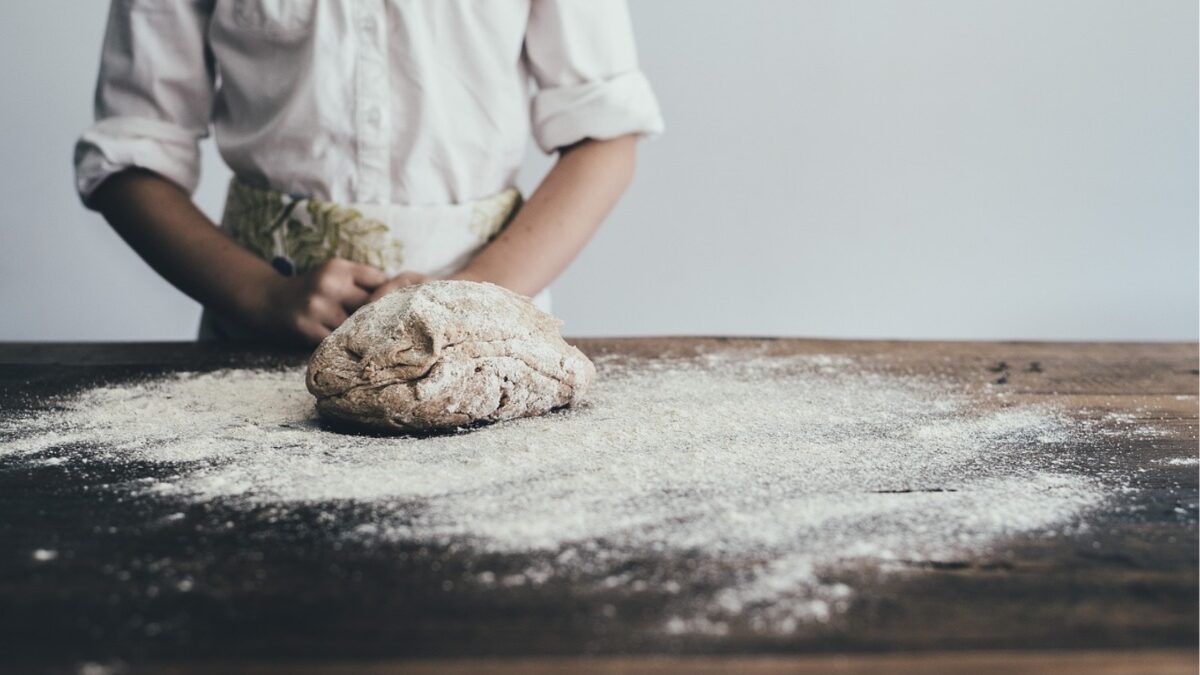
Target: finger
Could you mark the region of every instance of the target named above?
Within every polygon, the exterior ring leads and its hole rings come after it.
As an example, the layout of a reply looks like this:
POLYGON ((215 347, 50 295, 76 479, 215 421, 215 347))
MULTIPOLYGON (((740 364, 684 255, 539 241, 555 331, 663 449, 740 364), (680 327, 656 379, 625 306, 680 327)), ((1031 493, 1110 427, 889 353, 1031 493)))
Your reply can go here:
POLYGON ((347 314, 337 300, 327 295, 313 295, 308 298, 303 311, 299 318, 303 320, 311 320, 333 329, 346 320, 347 314))
POLYGON ((359 308, 370 301, 372 297, 367 291, 356 285, 351 285, 342 289, 339 293, 337 299, 347 314, 351 314, 359 308))
POLYGON ((356 285, 368 291, 372 291, 389 281, 387 275, 381 270, 372 266, 355 263, 348 263, 352 266, 349 269, 356 285))
POLYGON ((372 292, 367 302, 373 302, 381 298, 391 292, 408 284, 401 279, 397 278, 389 281, 372 292))
POLYGON ((368 298, 370 289, 365 289, 356 282, 352 268, 347 266, 354 264, 337 258, 335 262, 327 263, 313 277, 311 287, 317 294, 335 300, 352 311, 363 304, 368 298))
POLYGON ((297 326, 297 330, 304 341, 312 346, 318 344, 333 331, 319 322, 308 319, 302 319, 297 326))
POLYGON ((335 329, 347 320, 348 314, 340 305, 331 303, 320 311, 317 315, 313 317, 323 325, 331 330, 335 329))
POLYGON ((397 289, 421 283, 429 279, 426 275, 413 272, 404 272, 393 278, 383 285, 377 288, 370 296, 369 302, 372 302, 397 289))

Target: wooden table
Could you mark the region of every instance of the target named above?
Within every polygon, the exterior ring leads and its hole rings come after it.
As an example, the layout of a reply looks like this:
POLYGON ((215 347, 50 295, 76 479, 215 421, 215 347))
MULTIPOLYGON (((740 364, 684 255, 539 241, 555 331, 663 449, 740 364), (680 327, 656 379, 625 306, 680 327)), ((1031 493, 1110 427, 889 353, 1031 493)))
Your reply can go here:
MULTIPOLYGON (((778 639, 745 635, 665 640, 640 633, 637 622, 597 632, 587 618, 616 598, 516 594, 504 603, 460 596, 451 603, 423 592, 439 575, 438 557, 400 557, 390 550, 350 551, 330 547, 315 519, 302 528, 272 530, 221 504, 198 505, 206 519, 235 525, 185 539, 150 525, 162 517, 151 500, 121 501, 103 486, 153 473, 154 468, 124 465, 71 473, 17 459, 0 457, 0 672, 351 673, 547 673, 591 671, 616 673, 1035 672, 1093 673, 1197 672, 1197 467, 1160 460, 1197 453, 1198 364, 1196 344, 921 343, 699 338, 577 339, 585 352, 672 358, 727 349, 759 348, 773 354, 823 354, 867 357, 884 372, 939 375, 966 387, 1003 388, 1012 402, 1047 402, 1104 426, 1115 411, 1147 421, 1168 432, 1155 438, 1109 436, 1113 442, 1093 449, 1136 476, 1136 488, 1092 518, 1088 535, 1014 542, 994 556, 931 566, 917 574, 866 585, 839 624, 778 639), (203 559, 207 593, 147 595, 136 576, 117 580, 100 572, 101 568, 158 557, 180 562, 203 559), (28 552, 49 533, 74 556, 55 565, 35 565, 28 552), (114 670, 77 670, 82 662, 125 664, 114 670), (152 637, 141 628, 152 620, 174 628, 152 637), (117 535, 96 535, 110 526, 117 535)), ((99 383, 172 371, 302 363, 304 355, 194 344, 0 344, 0 416, 42 405, 48 396, 99 383)))

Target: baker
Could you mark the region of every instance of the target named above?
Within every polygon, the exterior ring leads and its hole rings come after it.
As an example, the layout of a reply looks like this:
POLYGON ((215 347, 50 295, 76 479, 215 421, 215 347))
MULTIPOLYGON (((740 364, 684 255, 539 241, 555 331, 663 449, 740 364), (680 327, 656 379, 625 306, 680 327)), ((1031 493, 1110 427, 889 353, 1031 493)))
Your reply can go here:
POLYGON ((96 123, 82 134, 75 148, 76 186, 86 206, 100 211, 119 234, 163 277, 205 306, 200 337, 319 342, 359 307, 395 289, 433 278, 489 281, 530 297, 548 309, 547 285, 576 257, 633 177, 636 138, 660 132, 663 124, 654 94, 638 65, 625 0, 114 0, 111 4, 96 93, 96 123), (222 157, 234 173, 219 229, 190 199, 200 177, 199 147, 211 126, 222 157), (558 160, 526 202, 513 186, 530 135, 558 160))

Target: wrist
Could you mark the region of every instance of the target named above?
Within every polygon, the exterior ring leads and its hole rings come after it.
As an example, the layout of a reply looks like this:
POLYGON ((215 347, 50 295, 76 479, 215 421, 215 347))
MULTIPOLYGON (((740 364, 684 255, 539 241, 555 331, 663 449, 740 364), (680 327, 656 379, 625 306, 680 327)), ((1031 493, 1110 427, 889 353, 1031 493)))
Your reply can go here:
POLYGON ((450 280, 460 280, 489 283, 506 288, 517 293, 531 297, 537 294, 542 287, 536 286, 534 282, 523 275, 499 269, 486 269, 478 266, 468 265, 470 266, 444 278, 450 280))
POLYGON ((485 274, 469 265, 468 266, 447 276, 443 279, 450 280, 499 283, 490 278, 485 274))
POLYGON ((253 325, 261 325, 263 318, 275 303, 273 299, 277 296, 278 290, 288 280, 269 267, 264 270, 249 270, 241 274, 230 299, 230 310, 244 322, 253 325))

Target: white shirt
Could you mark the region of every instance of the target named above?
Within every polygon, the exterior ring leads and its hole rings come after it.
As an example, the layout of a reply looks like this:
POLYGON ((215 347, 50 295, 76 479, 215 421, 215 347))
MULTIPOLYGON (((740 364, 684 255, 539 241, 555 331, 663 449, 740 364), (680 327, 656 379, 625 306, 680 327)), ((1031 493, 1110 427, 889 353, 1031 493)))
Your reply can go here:
POLYGON ((661 132, 663 124, 656 100, 638 64, 625 0, 112 0, 95 100, 97 123, 83 134, 75 148, 77 187, 84 200, 110 175, 135 166, 157 172, 192 193, 200 177, 198 142, 213 128, 219 152, 239 179, 254 186, 339 202, 426 205, 458 204, 492 195, 513 185, 530 133, 546 152, 583 140, 661 132))

